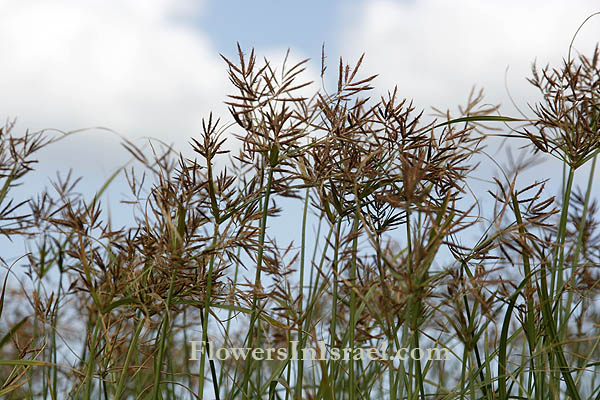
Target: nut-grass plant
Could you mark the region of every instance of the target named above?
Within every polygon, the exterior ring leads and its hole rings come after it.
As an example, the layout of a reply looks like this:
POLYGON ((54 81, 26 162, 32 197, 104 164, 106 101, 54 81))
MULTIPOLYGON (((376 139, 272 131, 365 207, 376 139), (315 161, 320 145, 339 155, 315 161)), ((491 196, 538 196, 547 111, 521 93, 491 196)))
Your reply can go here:
MULTIPOLYGON (((472 96, 456 117, 444 112, 429 121, 394 89, 379 99, 370 97, 376 77, 361 77, 362 56, 353 66, 339 62, 337 85, 329 91, 325 85, 309 96, 309 83, 301 80, 306 60, 292 66, 258 62, 253 51, 246 55, 238 45, 238 60, 224 59, 235 91, 227 100, 233 121, 228 125, 208 114, 200 134, 189 143, 198 158, 185 158, 169 146, 153 140, 148 150, 123 140, 138 166, 119 169, 98 192, 88 196, 76 193, 78 180, 69 175, 55 179, 53 187, 15 208, 5 201, 13 182, 24 177, 31 154, 40 147, 4 130, 0 147, 3 185, 0 201, 7 204, 1 214, 5 236, 29 240, 31 251, 19 264, 25 274, 7 268, 1 294, 1 394, 9 398, 71 398, 362 399, 370 397, 396 399, 598 398, 598 315, 594 305, 598 284, 599 240, 593 184, 599 144, 600 84, 597 49, 590 59, 582 55, 554 70, 534 71, 531 81, 544 95, 530 120, 500 116, 498 106, 483 106, 481 95, 472 96), (496 189, 489 192, 497 204, 489 216, 479 211, 473 178, 489 137, 499 135, 491 124, 521 124, 501 135, 535 150, 556 156, 566 165, 561 199, 547 198, 545 181, 519 187, 517 177, 526 166, 518 165, 495 179, 496 189), (100 197, 119 173, 125 176, 131 193, 122 203, 132 208, 133 224, 114 227, 100 197), (278 225, 294 219, 300 228, 295 243, 281 243, 272 233, 278 225), (212 346, 249 349, 243 357, 219 360, 209 357, 212 346), (264 347, 288 350, 285 357, 255 359, 247 354, 264 347), (575 190, 575 172, 590 163, 588 186, 575 190), (355 357, 360 349, 386 349, 376 359, 355 357), (225 141, 239 140, 239 152, 225 160, 225 141), (291 358, 293 347, 311 349, 312 359, 291 358), (434 359, 419 356, 427 347, 447 356, 434 359), (484 234, 470 245, 465 238, 479 228, 484 234), (331 357, 335 349, 348 349, 349 357, 331 357), (293 204, 293 211, 276 205, 293 204), (18 213, 27 204, 31 213, 18 213)), ((320 76, 325 80, 324 56, 320 76)), ((38 144, 48 139, 40 132, 38 144)))

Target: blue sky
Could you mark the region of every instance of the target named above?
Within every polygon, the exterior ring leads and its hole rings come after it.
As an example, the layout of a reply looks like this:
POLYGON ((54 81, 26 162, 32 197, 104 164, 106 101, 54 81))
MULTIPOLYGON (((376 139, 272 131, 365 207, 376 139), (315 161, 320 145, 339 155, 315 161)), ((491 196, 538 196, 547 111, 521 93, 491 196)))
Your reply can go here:
POLYGON ((217 50, 226 54, 230 52, 238 40, 244 47, 256 47, 261 48, 278 47, 295 49, 312 56, 320 54, 322 43, 326 43, 327 47, 336 45, 338 41, 336 33, 341 29, 343 14, 348 7, 358 4, 356 0, 344 1, 278 1, 274 0, 258 2, 238 0, 236 1, 212 1, 207 3, 199 22, 202 30, 213 38, 217 50))

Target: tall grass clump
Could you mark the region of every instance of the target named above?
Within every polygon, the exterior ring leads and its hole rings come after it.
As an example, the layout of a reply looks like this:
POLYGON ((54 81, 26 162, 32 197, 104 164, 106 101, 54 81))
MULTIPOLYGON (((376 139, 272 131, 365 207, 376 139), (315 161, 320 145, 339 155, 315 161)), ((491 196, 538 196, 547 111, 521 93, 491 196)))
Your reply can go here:
POLYGON ((566 399, 600 398, 598 293, 600 257, 596 162, 600 147, 600 72, 598 46, 590 57, 581 55, 554 68, 534 69, 530 81, 542 94, 528 119, 502 116, 498 106, 484 105, 482 92, 473 92, 456 115, 448 111, 429 118, 394 88, 379 98, 372 94, 375 77, 361 75, 362 56, 353 66, 339 61, 336 84, 325 83, 326 67, 322 57, 320 90, 301 78, 307 61, 277 66, 239 48, 236 60, 224 59, 234 93, 227 98, 231 123, 207 114, 200 134, 189 141, 195 157, 187 158, 168 146, 154 141, 150 152, 123 138, 135 165, 118 169, 95 194, 78 193, 79 179, 65 173, 29 200, 11 200, 13 186, 26 182, 37 152, 61 139, 42 132, 17 136, 9 124, 0 131, 0 233, 8 239, 27 243, 28 252, 9 266, 5 259, 0 300, 0 395, 8 399, 168 399, 191 398, 238 399, 566 399), (482 162, 489 164, 486 148, 499 137, 522 146, 529 158, 551 155, 562 164, 563 177, 557 181, 550 171, 538 181, 521 183, 527 162, 502 169, 497 176, 479 183, 482 162), (115 227, 102 198, 118 175, 125 177, 129 191, 121 205, 131 208, 132 223, 115 227), (585 187, 574 184, 584 170, 588 175, 585 187), (560 187, 558 199, 548 192, 560 187))

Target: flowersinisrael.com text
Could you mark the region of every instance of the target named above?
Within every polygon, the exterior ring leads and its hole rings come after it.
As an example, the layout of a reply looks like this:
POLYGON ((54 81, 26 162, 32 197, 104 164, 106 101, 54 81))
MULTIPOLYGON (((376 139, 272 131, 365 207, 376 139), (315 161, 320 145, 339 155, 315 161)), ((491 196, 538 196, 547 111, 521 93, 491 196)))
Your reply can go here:
MULTIPOLYGON (((214 342, 208 341, 208 359, 221 361, 230 359, 237 360, 251 359, 256 360, 283 360, 287 359, 296 360, 398 360, 433 360, 437 361, 450 359, 450 352, 444 348, 400 348, 396 350, 389 350, 386 342, 379 347, 357 348, 342 348, 328 347, 324 341, 317 341, 317 348, 299 348, 299 341, 290 341, 290 347, 272 348, 251 348, 229 347, 217 347, 214 342)), ((204 349, 204 341, 190 341, 191 349, 190 360, 199 360, 204 349)))

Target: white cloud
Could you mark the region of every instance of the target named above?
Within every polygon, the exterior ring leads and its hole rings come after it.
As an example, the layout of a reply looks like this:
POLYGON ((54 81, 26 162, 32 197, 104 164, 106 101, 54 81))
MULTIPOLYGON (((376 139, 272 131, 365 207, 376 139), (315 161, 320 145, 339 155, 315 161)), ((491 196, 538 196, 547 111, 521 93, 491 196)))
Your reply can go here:
MULTIPOLYGON (((396 83, 403 97, 414 98, 420 107, 426 108, 432 105, 451 109, 466 98, 472 85, 484 86, 488 100, 509 106, 504 87, 505 67, 510 66, 508 81, 512 94, 524 109, 536 93, 524 79, 530 75, 531 62, 537 57, 540 64, 559 62, 566 55, 571 38, 583 20, 592 13, 600 10, 596 0, 576 0, 568 2, 553 0, 520 1, 516 0, 490 1, 456 0, 452 1, 438 0, 403 1, 378 0, 363 2, 359 9, 346 9, 346 22, 342 37, 341 54, 356 56, 366 51, 365 73, 380 73, 378 87, 392 88, 396 83)), ((583 27, 575 42, 575 48, 588 55, 599 38, 600 19, 599 15, 583 27)))
POLYGON ((17 2, 0 1, 0 118, 18 118, 20 129, 55 128, 65 130, 94 126, 106 126, 130 137, 150 136, 181 144, 199 131, 201 118, 207 116, 210 110, 223 111, 222 102, 228 84, 223 63, 209 41, 190 21, 201 12, 201 2, 190 0, 127 0, 123 1, 63 0, 49 2, 41 0, 26 0, 17 2))

